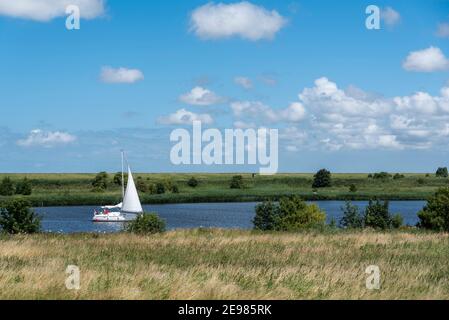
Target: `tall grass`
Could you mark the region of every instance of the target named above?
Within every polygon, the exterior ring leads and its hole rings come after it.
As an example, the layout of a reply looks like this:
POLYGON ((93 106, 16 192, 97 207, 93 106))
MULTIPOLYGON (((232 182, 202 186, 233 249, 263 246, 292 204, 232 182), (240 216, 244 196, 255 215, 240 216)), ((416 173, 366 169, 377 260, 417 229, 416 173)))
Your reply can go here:
POLYGON ((369 231, 341 231, 329 233, 307 232, 296 234, 262 233, 247 231, 197 229, 173 231, 162 235, 142 236, 127 234, 99 235, 66 235, 0 236, 0 299, 232 299, 448 299, 449 295, 449 239, 448 234, 440 234, 417 232, 399 232, 377 233, 369 231), (65 270, 68 264, 79 266, 81 273, 81 290, 71 292, 65 288, 65 270), (370 265, 378 265, 381 271, 381 290, 368 290, 365 286, 366 277, 365 270, 370 265))

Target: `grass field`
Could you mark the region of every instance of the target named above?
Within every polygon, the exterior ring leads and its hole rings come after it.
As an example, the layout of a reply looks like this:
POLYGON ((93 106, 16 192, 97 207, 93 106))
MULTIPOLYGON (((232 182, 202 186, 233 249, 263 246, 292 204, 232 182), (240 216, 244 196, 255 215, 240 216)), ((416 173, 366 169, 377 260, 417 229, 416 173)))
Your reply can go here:
MULTIPOLYGON (((229 184, 233 174, 142 174, 136 173, 135 178, 140 177, 149 183, 169 181, 179 187, 179 194, 166 193, 161 195, 141 194, 142 202, 147 204, 160 203, 217 202, 227 202, 258 201, 266 199, 277 199, 281 196, 295 194, 301 195, 305 200, 366 200, 374 197, 393 200, 425 200, 438 188, 444 186, 449 186, 449 179, 437 178, 433 174, 428 176, 424 174, 405 174, 405 178, 396 180, 391 179, 385 180, 368 179, 366 174, 333 174, 333 187, 320 189, 315 192, 312 188, 313 174, 280 174, 273 176, 264 176, 244 174, 245 189, 231 190, 229 184), (188 187, 187 182, 192 176, 199 180, 200 184, 197 188, 188 187), (353 183, 357 188, 357 192, 350 192, 349 187, 353 183)), ((110 173, 108 189, 103 193, 91 192, 91 182, 95 174, 0 174, 0 179, 9 175, 15 182, 26 176, 33 183, 33 195, 26 197, 36 206, 67 205, 93 205, 110 204, 120 200, 120 187, 112 183, 112 175, 110 173)), ((0 197, 0 201, 6 198, 0 197)))
POLYGON ((64 235, 0 236, 0 299, 349 299, 449 299, 449 235, 414 231, 379 233, 372 231, 338 231, 327 233, 267 234, 245 231, 196 229, 173 231, 162 235, 140 236, 125 234, 101 235, 64 235), (80 268, 81 286, 79 292, 65 289, 66 269, 67 265, 76 265, 80 268), (364 270, 371 265, 377 265, 381 269, 381 290, 369 290, 365 287, 367 275, 364 270))

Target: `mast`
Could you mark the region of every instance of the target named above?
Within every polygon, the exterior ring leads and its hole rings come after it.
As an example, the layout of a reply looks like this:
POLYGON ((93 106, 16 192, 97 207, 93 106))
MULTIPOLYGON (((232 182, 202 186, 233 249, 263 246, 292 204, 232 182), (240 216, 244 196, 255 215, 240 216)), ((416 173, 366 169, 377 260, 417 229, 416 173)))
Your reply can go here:
POLYGON ((122 200, 123 200, 125 195, 124 178, 124 152, 125 151, 121 150, 121 155, 122 171, 122 200))

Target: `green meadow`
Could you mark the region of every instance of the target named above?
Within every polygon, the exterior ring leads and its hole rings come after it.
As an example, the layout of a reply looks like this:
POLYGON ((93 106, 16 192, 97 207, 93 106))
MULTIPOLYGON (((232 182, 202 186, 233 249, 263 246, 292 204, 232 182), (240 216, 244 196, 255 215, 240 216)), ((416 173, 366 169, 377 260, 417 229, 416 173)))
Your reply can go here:
MULTIPOLYGON (((425 200, 440 187, 449 186, 449 179, 435 177, 435 174, 406 174, 400 179, 378 179, 368 178, 368 174, 333 174, 332 187, 315 190, 312 188, 313 174, 279 174, 272 176, 264 176, 248 174, 243 174, 244 185, 243 189, 233 189, 229 187, 233 174, 160 174, 134 173, 134 179, 139 177, 149 184, 164 183, 169 183, 178 187, 179 193, 152 194, 145 192, 140 194, 142 202, 146 204, 166 203, 229 202, 259 201, 267 199, 277 200, 281 197, 294 194, 299 195, 306 200, 365 200, 377 197, 381 199, 396 200, 425 200), (199 183, 196 188, 189 187, 187 182, 191 177, 195 177, 199 183), (357 190, 353 193, 349 189, 350 185, 354 185, 357 190)), ((0 180, 7 176, 16 182, 26 177, 32 182, 33 192, 31 196, 12 196, 28 198, 34 206, 91 205, 109 204, 119 201, 121 196, 121 188, 112 182, 113 174, 109 174, 107 189, 103 192, 93 192, 91 183, 96 174, 0 174, 0 180)), ((0 201, 4 200, 8 197, 0 197, 0 201)))

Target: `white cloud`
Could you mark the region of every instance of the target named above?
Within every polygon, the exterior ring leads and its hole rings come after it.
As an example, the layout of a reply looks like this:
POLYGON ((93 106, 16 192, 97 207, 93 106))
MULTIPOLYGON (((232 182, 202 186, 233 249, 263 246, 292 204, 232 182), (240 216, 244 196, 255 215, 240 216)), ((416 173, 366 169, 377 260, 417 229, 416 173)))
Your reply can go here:
POLYGON ((102 68, 100 76, 101 80, 106 83, 125 83, 129 84, 144 80, 144 76, 143 72, 137 69, 129 69, 121 67, 119 68, 114 68, 107 66, 102 68))
POLYGON ((276 33, 282 29, 288 21, 275 10, 270 11, 260 6, 255 5, 249 2, 244 1, 230 4, 218 3, 220 4, 209 3, 194 10, 191 16, 191 25, 190 29, 198 36, 203 39, 212 39, 227 38, 235 36, 254 41, 265 39, 273 39, 276 33))
POLYGON ((437 34, 437 36, 445 38, 449 38, 449 23, 442 23, 438 25, 437 34))
POLYGON ((181 109, 165 117, 161 117, 158 119, 158 123, 168 125, 190 125, 194 121, 200 121, 204 124, 213 124, 213 118, 208 114, 198 114, 188 111, 185 109, 181 109))
POLYGON ((284 122, 298 122, 304 119, 306 114, 306 111, 302 104, 297 102, 291 103, 289 107, 279 110, 274 109, 258 101, 239 101, 231 103, 231 108, 235 117, 242 119, 248 118, 263 121, 268 121, 269 123, 284 122))
POLYGON ((186 104, 190 105, 201 106, 208 106, 224 102, 225 99, 217 95, 213 92, 200 86, 196 86, 198 87, 193 88, 190 92, 180 96, 179 100, 186 104))
POLYGON ((406 59, 403 64, 403 68, 408 71, 425 72, 441 71, 449 69, 449 61, 440 49, 436 47, 430 47, 423 50, 411 52, 406 59))
POLYGON ((399 13, 392 8, 390 7, 385 7, 381 12, 381 17, 386 24, 391 27, 395 25, 400 22, 401 17, 399 13))
POLYGON ((0 15, 8 16, 16 18, 27 19, 43 22, 49 21, 57 17, 66 16, 65 10, 68 5, 77 5, 80 9, 80 14, 81 18, 92 19, 103 15, 105 11, 105 0, 0 0, 0 15))
POLYGON ((382 147, 396 149, 401 149, 403 148, 401 144, 397 141, 397 137, 393 135, 380 135, 378 141, 378 145, 382 147))
POLYGON ((235 77, 234 80, 235 83, 240 86, 247 90, 252 88, 253 86, 251 79, 250 79, 246 77, 241 77, 235 77))
POLYGON ((65 145, 69 144, 76 141, 77 137, 65 132, 56 131, 54 132, 49 131, 45 131, 38 129, 36 129, 31 131, 26 139, 22 139, 17 141, 17 145, 24 147, 47 147, 47 148, 56 146, 65 145))

